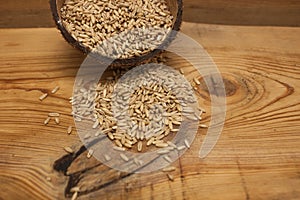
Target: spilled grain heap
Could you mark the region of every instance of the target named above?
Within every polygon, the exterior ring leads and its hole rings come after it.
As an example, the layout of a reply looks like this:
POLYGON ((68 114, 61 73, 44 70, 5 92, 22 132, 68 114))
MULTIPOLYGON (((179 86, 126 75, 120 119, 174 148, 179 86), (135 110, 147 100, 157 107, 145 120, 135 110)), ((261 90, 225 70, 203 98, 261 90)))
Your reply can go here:
MULTIPOLYGON (((186 148, 190 148, 190 144, 188 140, 184 140, 184 146, 178 146, 170 141, 174 135, 178 133, 182 121, 186 120, 197 121, 201 120, 202 109, 195 106, 196 102, 192 89, 188 82, 181 82, 183 75, 169 70, 158 64, 153 64, 153 66, 146 68, 137 67, 131 70, 129 75, 123 70, 114 70, 113 76, 107 77, 105 81, 100 81, 98 84, 91 87, 85 87, 79 82, 78 88, 81 88, 75 94, 70 102, 73 104, 73 114, 76 120, 89 119, 94 121, 92 129, 100 129, 93 135, 88 134, 83 138, 86 139, 104 134, 115 144, 114 149, 120 151, 124 151, 127 149, 132 149, 139 152, 146 152, 150 146, 159 148, 157 154, 166 154, 175 149, 180 151, 186 148)), ((164 157, 166 161, 171 162, 170 158, 164 157)), ((123 155, 122 160, 127 160, 123 155)), ((111 160, 107 156, 106 160, 111 160)))

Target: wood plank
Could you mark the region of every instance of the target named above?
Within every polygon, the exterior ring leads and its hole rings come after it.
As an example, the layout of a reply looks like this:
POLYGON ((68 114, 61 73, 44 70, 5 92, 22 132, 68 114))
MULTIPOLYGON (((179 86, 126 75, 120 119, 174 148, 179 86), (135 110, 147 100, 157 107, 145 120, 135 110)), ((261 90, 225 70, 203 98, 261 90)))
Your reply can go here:
MULTIPOLYGON (((130 198, 153 199, 167 198, 182 199, 300 199, 300 148, 299 122, 300 118, 299 88, 300 68, 300 28, 224 26, 184 23, 182 28, 183 32, 195 39, 209 52, 221 71, 227 87, 227 116, 224 131, 214 150, 204 159, 198 159, 199 146, 205 134, 205 130, 200 130, 191 148, 179 160, 171 165, 178 167, 174 174, 174 182, 169 181, 164 173, 158 172, 147 174, 133 174, 128 176, 109 169, 93 159, 85 160, 85 153, 71 164, 68 173, 81 177, 78 184, 85 185, 85 193, 80 194, 79 199, 93 198, 114 199, 126 199, 130 198), (96 182, 97 177, 103 181, 96 182), (88 166, 96 166, 87 170, 88 166), (80 162, 86 164, 78 166, 80 162)), ((71 175, 67 176, 53 170, 53 163, 64 155, 63 146, 69 146, 79 150, 80 142, 75 133, 70 136, 66 134, 66 128, 74 123, 70 115, 71 109, 67 99, 71 96, 74 78, 84 56, 66 43, 55 28, 43 28, 39 29, 0 29, 0 55, 0 110, 0 199, 64 199, 65 191, 71 175), (47 127, 42 124, 49 111, 56 111, 62 113, 60 126, 51 121, 47 127), (62 86, 56 95, 51 95, 41 103, 38 99, 40 95, 53 89, 57 85, 62 86)), ((209 112, 210 101, 205 87, 201 87, 199 99, 209 112)), ((169 63, 178 67, 188 66, 180 58, 169 57, 169 63)), ((189 76, 199 76, 190 68, 186 67, 189 76)), ((209 123, 210 111, 203 120, 209 123)))
POLYGON ((184 11, 184 20, 190 22, 213 24, 247 25, 277 26, 300 26, 300 19, 299 15, 300 11, 300 2, 296 0, 290 0, 286 1, 282 0, 270 0, 266 1, 256 0, 210 0, 185 0, 184 3, 185 6, 184 11))
MULTIPOLYGON (((205 23, 209 24, 254 25, 290 26, 300 26, 300 1, 296 0, 271 0, 267 1, 255 0, 209 0, 211 1, 203 0, 184 0, 184 15, 183 20, 189 22, 205 23)), ((11 0, 1 4, 0 5, 0 28, 11 27, 11 28, 32 27, 53 27, 54 25, 51 15, 48 1, 42 0, 11 0)))
POLYGON ((49 0, 13 0, 9 1, 3 2, 0 5, 0 28, 7 28, 36 27, 54 27, 55 25, 54 21, 53 21, 50 9, 49 0))

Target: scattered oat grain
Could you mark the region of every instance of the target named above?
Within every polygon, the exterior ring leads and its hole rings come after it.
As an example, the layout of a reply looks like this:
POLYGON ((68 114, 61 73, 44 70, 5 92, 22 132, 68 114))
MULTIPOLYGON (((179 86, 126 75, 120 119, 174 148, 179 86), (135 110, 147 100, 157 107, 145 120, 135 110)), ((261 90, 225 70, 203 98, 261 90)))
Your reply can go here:
POLYGON ((55 123, 58 124, 60 123, 60 121, 58 117, 55 117, 55 123))
POLYGON ((174 181, 174 179, 173 175, 172 175, 168 173, 167 172, 167 176, 170 181, 174 181))
POLYGON ((71 154, 74 153, 73 149, 69 147, 64 147, 64 149, 66 152, 71 154))
POLYGON ((105 154, 104 156, 106 161, 110 161, 111 159, 111 157, 109 155, 105 154))
POLYGON ((177 150, 181 151, 182 150, 186 148, 187 147, 183 145, 178 147, 177 146, 177 150))
POLYGON ((89 149, 87 154, 87 158, 91 158, 94 152, 94 150, 93 149, 89 149))
POLYGON ((202 128, 208 128, 208 126, 204 124, 200 124, 199 127, 202 128))
POLYGON ((50 117, 47 117, 45 121, 44 120, 44 125, 47 125, 51 119, 50 117))
POLYGON ((120 156, 124 161, 128 162, 129 160, 129 159, 125 154, 121 153, 120 156))
POLYGON ((45 93, 43 94, 39 97, 39 100, 42 101, 49 95, 46 93, 45 93))
POLYGON ((70 192, 74 193, 75 192, 79 192, 80 191, 80 187, 76 186, 78 187, 72 187, 70 190, 70 192))
POLYGON ((53 112, 54 113, 49 113, 48 116, 51 117, 59 117, 61 115, 59 113, 53 112))
POLYGON ((71 200, 76 200, 78 196, 78 192, 74 192, 74 194, 72 196, 71 200))
POLYGON ((69 126, 67 130, 67 134, 69 134, 69 136, 72 132, 72 126, 69 126))
POLYGON ((142 150, 143 145, 142 141, 139 141, 138 144, 138 148, 137 148, 140 153, 142 150))
POLYGON ((61 87, 57 86, 50 92, 53 94, 55 94, 60 88, 61 87))
POLYGON ((168 156, 164 156, 163 158, 170 163, 172 163, 172 161, 170 157, 168 156))
POLYGON ((189 148, 190 148, 190 145, 187 139, 185 139, 184 142, 186 147, 189 148))
POLYGON ((163 168, 162 171, 165 172, 169 172, 177 170, 176 169, 176 167, 170 166, 169 167, 163 168))

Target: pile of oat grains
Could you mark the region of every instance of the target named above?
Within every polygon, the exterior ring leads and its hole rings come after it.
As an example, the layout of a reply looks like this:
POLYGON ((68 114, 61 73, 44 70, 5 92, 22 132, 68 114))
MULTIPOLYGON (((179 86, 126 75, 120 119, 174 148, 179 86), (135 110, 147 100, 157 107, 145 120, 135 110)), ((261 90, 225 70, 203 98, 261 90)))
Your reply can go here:
MULTIPOLYGON (((198 121, 201 120, 201 114, 206 111, 201 108, 192 107, 189 105, 197 102, 192 98, 193 92, 190 86, 178 81, 177 76, 182 76, 181 74, 177 74, 166 71, 160 66, 156 64, 147 71, 143 69, 143 73, 134 73, 130 76, 126 76, 126 80, 119 79, 126 73, 125 69, 114 70, 112 76, 107 77, 106 80, 100 82, 96 85, 90 86, 82 86, 80 80, 76 88, 81 88, 76 91, 70 101, 73 106, 73 114, 76 121, 80 121, 84 119, 94 120, 93 129, 100 129, 94 135, 86 134, 83 139, 89 139, 92 137, 97 137, 101 134, 105 134, 115 145, 114 150, 124 151, 132 149, 139 152, 147 151, 147 147, 152 146, 159 148, 158 154, 165 154, 169 152, 173 149, 181 150, 185 148, 190 148, 189 142, 185 140, 185 146, 177 146, 170 141, 173 136, 177 133, 184 118, 190 120, 198 121), (149 76, 152 81, 147 81, 143 80, 142 76, 149 76)), ((206 125, 201 124, 200 128, 206 128, 206 125)))
MULTIPOLYGON (((129 69, 114 69, 111 76, 108 76, 97 84, 89 84, 81 80, 77 81, 73 97, 70 98, 73 108, 72 113, 76 121, 87 120, 95 121, 91 128, 95 129, 99 129, 94 135, 86 134, 83 139, 97 138, 101 134, 105 134, 115 145, 113 150, 120 151, 120 159, 128 163, 130 159, 122 151, 133 149, 138 152, 143 152, 147 151, 147 147, 152 146, 159 148, 156 153, 169 163, 173 163, 168 153, 172 151, 180 151, 186 148, 190 148, 190 144, 185 138, 183 146, 179 146, 170 141, 169 134, 176 134, 181 123, 185 119, 200 121, 202 113, 206 111, 200 107, 190 107, 190 104, 198 103, 192 98, 193 92, 190 86, 185 83, 178 81, 178 76, 182 76, 184 73, 183 69, 179 69, 180 73, 171 73, 158 64, 155 64, 147 71, 143 69, 139 72, 134 69, 135 73, 125 76, 129 69), (152 81, 144 80, 143 76, 152 79, 152 81)), ((171 173, 177 169, 173 166, 169 166, 162 169, 170 181, 174 181, 174 177, 171 173)), ((73 194, 72 198, 76 199, 81 188, 77 187, 72 189, 73 194)), ((133 162, 140 166, 144 163, 140 160, 134 157, 133 162)), ((192 86, 200 85, 199 79, 193 78, 192 86)), ((87 154, 87 158, 91 158, 94 151, 91 147, 87 154)), ((104 154, 105 161, 109 161, 113 158, 110 155, 104 154)), ((65 148, 66 152, 73 153, 72 149, 65 148)), ((199 124, 199 128, 208 128, 203 124, 199 124)))

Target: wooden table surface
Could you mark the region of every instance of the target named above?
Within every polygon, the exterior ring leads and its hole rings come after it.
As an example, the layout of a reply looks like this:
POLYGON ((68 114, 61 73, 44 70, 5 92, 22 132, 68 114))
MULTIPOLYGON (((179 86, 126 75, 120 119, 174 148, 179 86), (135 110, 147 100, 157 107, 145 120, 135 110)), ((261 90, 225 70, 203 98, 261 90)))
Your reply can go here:
MULTIPOLYGON (((67 127, 74 124, 70 114, 71 110, 68 100, 72 93, 73 82, 77 71, 84 58, 82 54, 68 45, 55 28, 0 29, 0 160, 0 199, 6 200, 15 199, 65 199, 65 195, 69 198, 68 186, 81 185, 83 191, 77 199, 232 199, 264 199, 300 199, 300 62, 300 28, 276 27, 208 25, 203 24, 183 23, 182 31, 196 40, 209 52, 219 68, 226 84, 227 98, 227 115, 224 129, 216 146, 205 160, 198 157, 199 146, 204 138, 205 130, 201 129, 191 147, 182 157, 173 164, 178 169, 173 173, 175 181, 169 181, 164 173, 159 171, 151 174, 133 174, 128 176, 107 168, 93 158, 88 160, 80 155, 67 170, 69 175, 53 170, 53 163, 66 154, 63 150, 63 146, 71 146, 77 150, 80 145, 80 141, 74 130, 71 136, 66 134, 67 127), (48 113, 53 111, 62 113, 60 125, 56 125, 52 122, 47 126, 42 125, 48 113), (38 98, 44 92, 49 92, 57 85, 61 87, 58 93, 50 96, 41 103, 38 98), (78 184, 73 182, 70 178, 79 178, 78 184)), ((209 100, 204 90, 200 90, 199 99, 209 111, 209 100)), ((170 59, 178 68, 185 63, 170 59)), ((210 121, 210 111, 204 118, 205 123, 210 121)))
MULTIPOLYGON (((183 0, 184 5, 183 20, 196 23, 242 25, 291 26, 300 26, 300 19, 299 15, 300 11, 300 4, 299 0, 268 0, 266 1, 258 0, 183 0)), ((22 27, 53 27, 54 25, 49 8, 49 1, 43 0, 10 0, 0 4, 0 28, 11 27, 17 28, 22 27)))

